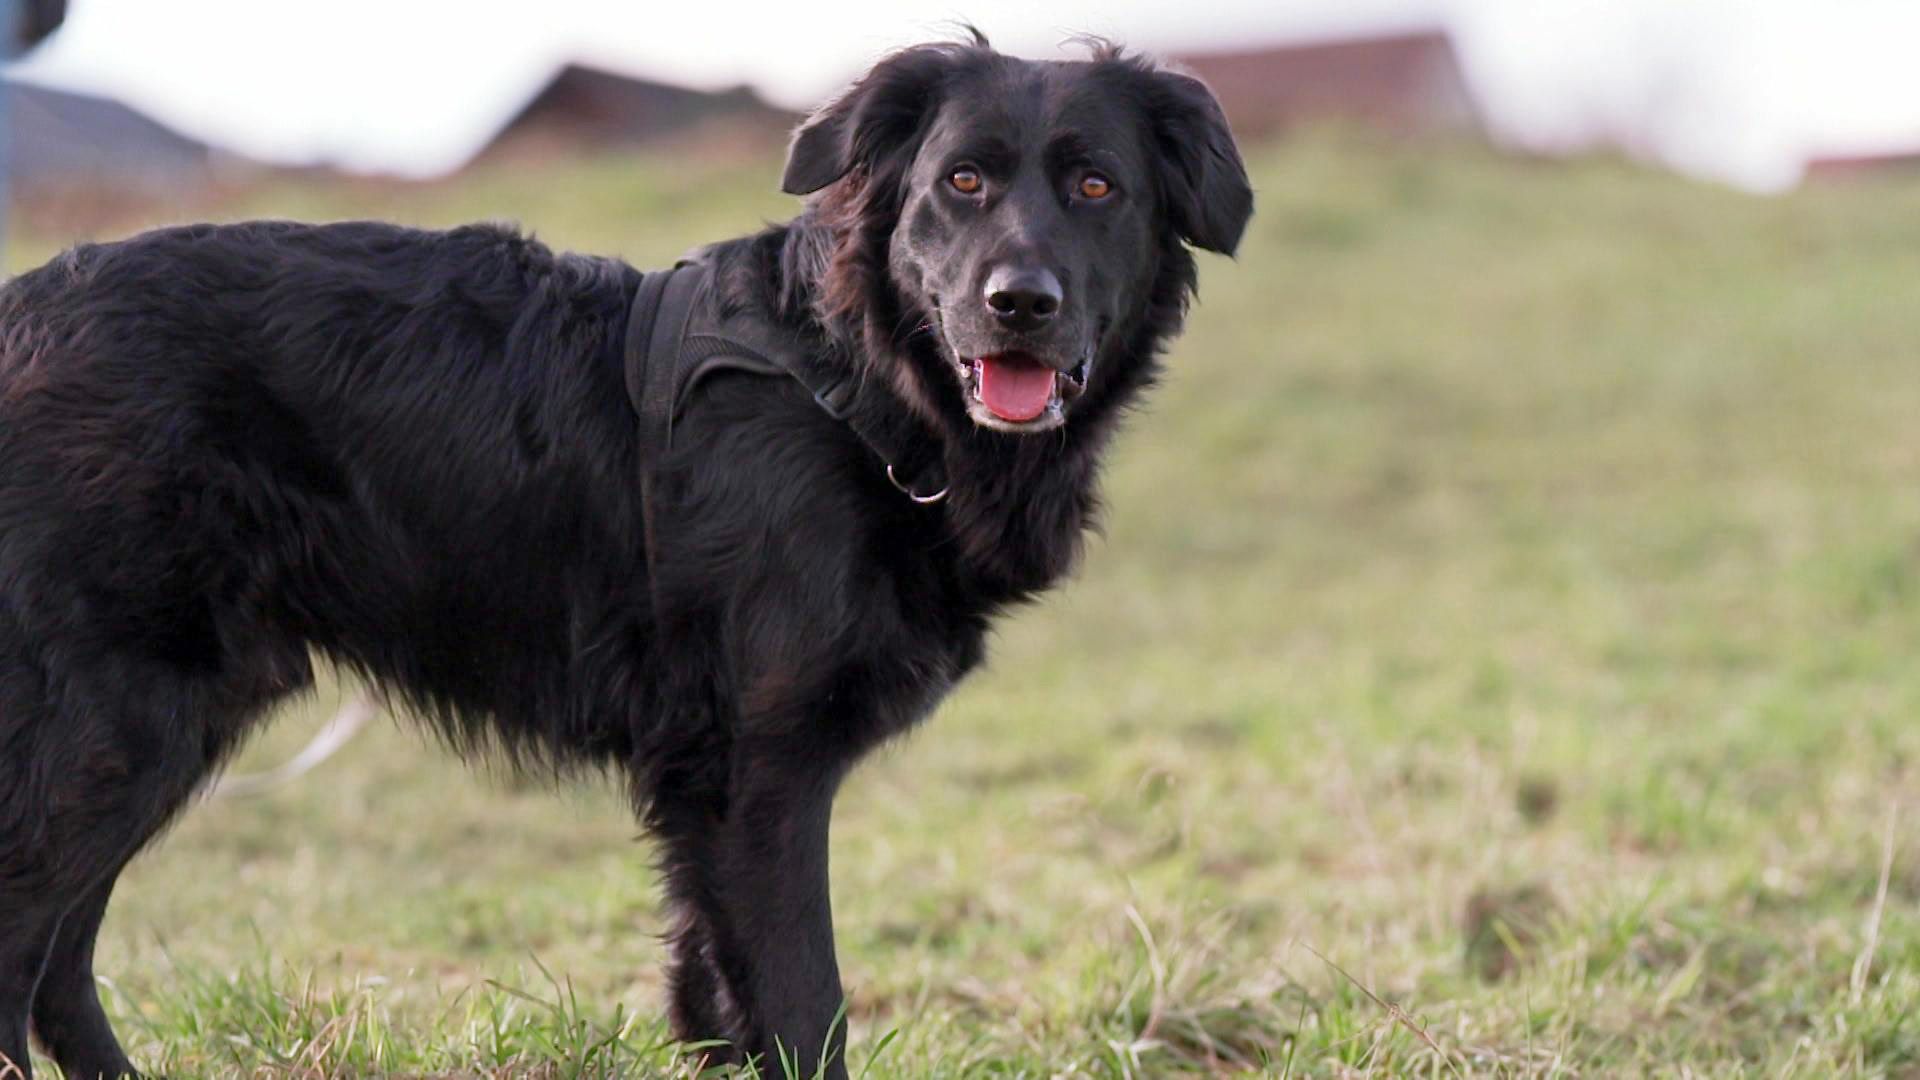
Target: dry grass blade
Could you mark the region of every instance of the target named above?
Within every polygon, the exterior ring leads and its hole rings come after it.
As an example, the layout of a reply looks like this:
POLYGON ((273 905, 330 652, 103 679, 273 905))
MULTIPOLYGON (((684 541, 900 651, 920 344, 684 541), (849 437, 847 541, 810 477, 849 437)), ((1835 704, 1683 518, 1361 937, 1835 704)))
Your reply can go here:
POLYGON ((1460 1075, 1453 1054, 1444 1049, 1427 1030, 1398 1004, 1382 998, 1341 966, 1309 944, 1302 943, 1305 948, 1325 964, 1344 978, 1389 1016, 1392 1020, 1416 1035, 1427 1047, 1440 1056, 1442 1060, 1455 1075, 1460 1075))
POLYGON ((1852 968, 1850 979, 1850 1003, 1857 1007, 1862 1002, 1878 945, 1893 863, 1898 816, 1898 801, 1889 804, 1886 828, 1884 834, 1876 895, 1866 928, 1866 941, 1852 968))

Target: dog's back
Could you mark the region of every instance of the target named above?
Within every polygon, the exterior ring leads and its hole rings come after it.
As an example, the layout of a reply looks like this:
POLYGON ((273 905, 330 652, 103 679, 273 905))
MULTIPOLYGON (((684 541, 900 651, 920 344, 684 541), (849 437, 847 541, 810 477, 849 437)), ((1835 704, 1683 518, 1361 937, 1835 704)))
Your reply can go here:
POLYGON ((304 226, 271 224, 176 229, 72 251, 0 289, 0 881, 0 912, 25 892, 73 890, 159 826, 269 700, 309 684, 312 647, 361 667, 450 713, 549 708, 573 596, 625 589, 633 510, 620 500, 634 462, 616 349, 634 272, 614 262, 560 256, 500 229, 476 228, 436 234, 375 225, 304 226), (41 841, 51 829, 108 849, 90 855, 41 841), (607 577, 582 581, 580 568, 599 566, 607 577))
POLYGON ((395 673, 409 686, 475 693, 475 670, 515 675, 515 658, 551 639, 567 561, 528 557, 627 529, 586 515, 609 511, 607 470, 630 466, 617 357, 580 345, 597 334, 615 345, 633 273, 614 263, 560 256, 500 229, 476 228, 435 234, 378 225, 303 226, 269 223, 160 231, 119 244, 83 247, 9 284, 0 299, 0 599, 17 636, 88 659, 207 674, 231 694, 266 693, 304 681, 308 643, 395 673), (513 642, 512 655, 474 655, 485 642, 513 642))

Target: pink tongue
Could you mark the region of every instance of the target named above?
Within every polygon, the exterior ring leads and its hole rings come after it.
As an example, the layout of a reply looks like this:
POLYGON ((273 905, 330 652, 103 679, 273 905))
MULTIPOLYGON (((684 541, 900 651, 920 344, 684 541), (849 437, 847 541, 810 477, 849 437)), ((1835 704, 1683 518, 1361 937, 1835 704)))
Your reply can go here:
POLYGON ((1049 405, 1055 383, 1055 373, 1052 369, 1017 356, 989 356, 980 359, 980 397, 989 410, 1001 419, 1013 422, 1029 421, 1039 416, 1049 405))

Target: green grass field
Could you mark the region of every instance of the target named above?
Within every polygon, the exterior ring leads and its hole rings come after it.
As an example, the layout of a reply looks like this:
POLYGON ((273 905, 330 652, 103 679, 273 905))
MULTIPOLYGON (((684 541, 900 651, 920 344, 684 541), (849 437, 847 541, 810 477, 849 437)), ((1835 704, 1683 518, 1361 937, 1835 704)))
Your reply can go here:
MULTIPOLYGON (((1201 301, 1150 409, 1133 420, 1108 472, 1109 524, 1077 581, 1005 623, 990 661, 917 735, 866 763, 841 797, 835 835, 835 903, 858 1071, 874 1076, 1920 1076, 1920 178, 1754 199, 1605 162, 1553 165, 1323 134, 1252 154, 1260 209, 1240 260, 1204 259, 1201 301)), ((135 1059, 171 1076, 692 1076, 698 1058, 667 1043, 660 1017, 660 919, 647 847, 609 784, 561 792, 464 767, 410 729, 382 724, 301 781, 262 798, 202 805, 124 877, 99 949, 104 991, 135 1059)), ((221 208, 220 216, 379 217, 431 224, 514 217, 553 243, 659 264, 686 247, 787 215, 773 156, 746 173, 636 159, 474 176, 440 188, 277 186, 221 208)), ((265 768, 301 746, 335 702, 331 691, 285 718, 241 763, 265 768)), ((73 238, 32 234, 15 254, 19 266, 73 238)))

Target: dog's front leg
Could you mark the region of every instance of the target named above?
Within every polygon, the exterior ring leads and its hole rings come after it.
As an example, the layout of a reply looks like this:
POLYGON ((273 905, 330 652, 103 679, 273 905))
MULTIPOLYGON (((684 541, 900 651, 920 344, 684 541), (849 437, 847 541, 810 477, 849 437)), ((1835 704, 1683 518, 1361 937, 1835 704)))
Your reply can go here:
POLYGON ((812 1077, 823 1059, 827 1078, 845 1078, 843 997, 835 953, 828 884, 828 831, 832 799, 845 770, 843 762, 822 758, 820 745, 799 739, 757 738, 734 743, 726 797, 704 821, 684 816, 665 834, 670 894, 684 925, 676 941, 674 1013, 683 1039, 730 1038, 740 1058, 758 1057, 763 1075, 784 1076, 780 1059, 797 1060, 801 1077, 812 1077), (694 1030, 723 1024, 725 1031, 694 1030))

